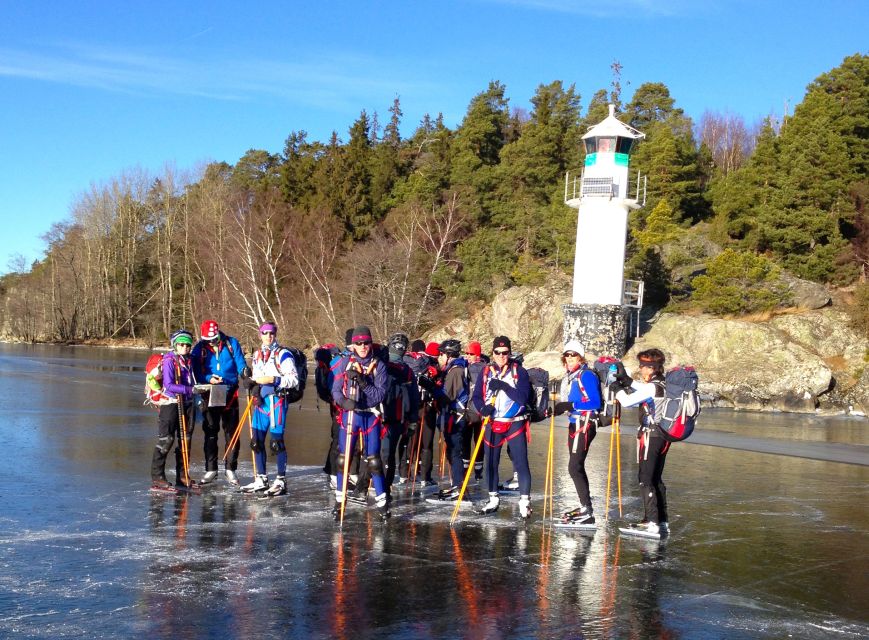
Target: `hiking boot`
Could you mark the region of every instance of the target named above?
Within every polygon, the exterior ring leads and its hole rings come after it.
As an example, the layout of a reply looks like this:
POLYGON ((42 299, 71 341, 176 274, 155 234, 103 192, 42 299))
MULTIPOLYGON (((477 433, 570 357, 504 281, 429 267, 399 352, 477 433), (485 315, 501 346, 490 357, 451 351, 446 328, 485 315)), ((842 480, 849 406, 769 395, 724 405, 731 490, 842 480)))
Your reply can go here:
POLYGON ((174 489, 173 485, 164 478, 158 478, 152 480, 152 489, 164 491, 169 491, 174 489))
POLYGON ((239 486, 239 482, 236 474, 233 470, 227 469, 225 472, 226 481, 230 484, 234 486, 239 486))
POLYGON ((201 486, 202 485, 213 483, 217 476, 217 471, 215 470, 213 471, 208 471, 205 473, 200 481, 201 486))
POLYGON ((525 495, 520 496, 519 505, 520 517, 524 519, 529 518, 532 512, 532 509, 530 505, 530 497, 525 495))
POLYGON ((270 487, 265 491, 265 495, 274 496, 278 496, 287 494, 286 485, 284 476, 277 476, 277 477, 270 487))
POLYGON ((499 497, 497 493, 490 493, 488 502, 483 505, 479 512, 479 513, 484 514, 489 514, 494 513, 498 510, 500 501, 499 497))
POLYGON ((267 475, 257 475, 253 482, 249 484, 242 487, 241 491, 249 493, 252 492, 258 492, 266 490, 269 486, 269 483, 267 475))

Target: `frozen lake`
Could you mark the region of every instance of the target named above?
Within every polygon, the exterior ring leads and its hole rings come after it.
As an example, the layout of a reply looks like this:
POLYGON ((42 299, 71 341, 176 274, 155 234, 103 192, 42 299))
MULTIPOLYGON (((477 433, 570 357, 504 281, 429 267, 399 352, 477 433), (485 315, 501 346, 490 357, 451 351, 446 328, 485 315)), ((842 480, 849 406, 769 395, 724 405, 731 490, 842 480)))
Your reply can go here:
MULTIPOLYGON (((869 420, 706 411, 692 440, 672 447, 666 469, 672 536, 660 543, 620 537, 617 499, 612 495, 609 523, 603 524, 609 432, 598 433, 587 462, 600 527, 595 533, 554 532, 540 522, 548 422, 534 425, 531 453, 535 513, 527 524, 519 520, 515 500, 506 499, 495 517, 463 514, 451 529, 448 511, 397 492, 391 521, 382 525, 374 510, 350 504, 342 530, 330 516, 331 498, 321 469, 329 439, 328 411, 317 411, 312 380, 304 403, 291 409, 286 440, 290 463, 288 496, 269 501, 238 495, 222 482, 193 496, 150 493, 149 468, 156 432, 155 412, 141 404, 145 351, 0 345, 1 438, 8 456, 0 471, 0 638, 204 638, 869 638, 869 420)), ((635 431, 626 417, 621 440, 623 508, 626 519, 643 515, 636 488, 635 431)), ((566 469, 566 428, 556 427, 556 511, 575 506, 576 500, 566 469)), ((202 433, 198 423, 193 438, 193 477, 203 474, 202 433)), ((249 482, 252 464, 243 439, 240 478, 249 482)), ((501 478, 510 474, 506 455, 501 478)))

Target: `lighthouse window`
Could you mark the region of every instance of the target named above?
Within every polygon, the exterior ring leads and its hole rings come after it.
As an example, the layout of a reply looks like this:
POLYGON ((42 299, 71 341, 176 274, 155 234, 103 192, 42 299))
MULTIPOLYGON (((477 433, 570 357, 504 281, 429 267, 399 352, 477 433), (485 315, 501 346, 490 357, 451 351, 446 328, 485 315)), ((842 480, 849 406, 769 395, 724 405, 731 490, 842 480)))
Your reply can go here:
POLYGON ((617 153, 630 154, 631 149, 633 141, 632 139, 623 137, 617 137, 617 146, 616 151, 617 153))
POLYGON ((586 154, 591 154, 597 151, 596 138, 589 138, 584 141, 585 145, 586 154))
POLYGON ((598 152, 607 152, 611 153, 615 151, 615 138, 598 138, 598 152))

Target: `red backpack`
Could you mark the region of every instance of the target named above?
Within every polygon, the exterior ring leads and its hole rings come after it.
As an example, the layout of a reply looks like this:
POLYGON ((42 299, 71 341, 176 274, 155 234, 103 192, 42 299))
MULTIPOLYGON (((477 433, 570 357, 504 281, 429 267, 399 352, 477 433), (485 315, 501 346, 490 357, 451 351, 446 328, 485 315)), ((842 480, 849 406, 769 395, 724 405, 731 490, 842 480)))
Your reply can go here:
POLYGON ((144 388, 145 398, 144 404, 150 404, 156 406, 164 404, 170 399, 163 392, 163 373, 162 368, 164 353, 153 353, 149 357, 145 366, 145 384, 144 388))

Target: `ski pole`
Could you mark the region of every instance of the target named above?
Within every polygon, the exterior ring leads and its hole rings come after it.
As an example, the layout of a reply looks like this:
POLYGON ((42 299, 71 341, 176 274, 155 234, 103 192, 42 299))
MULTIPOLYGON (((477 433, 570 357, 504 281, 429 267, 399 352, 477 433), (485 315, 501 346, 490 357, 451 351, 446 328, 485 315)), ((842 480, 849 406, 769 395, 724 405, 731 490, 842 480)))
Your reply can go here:
POLYGON ((620 453, 620 418, 621 408, 620 403, 616 400, 614 409, 615 417, 614 429, 616 445, 617 477, 618 498, 619 512, 620 517, 622 517, 622 503, 621 480, 620 453))
MULTIPOLYGON (((342 497, 339 526, 343 526, 343 521, 347 499, 350 461, 353 452, 351 451, 354 411, 348 411, 348 418, 346 426, 345 455, 343 472, 342 497)), ((354 394, 352 380, 348 386, 351 398, 354 394)))
POLYGON ((177 398, 179 414, 179 425, 181 429, 181 437, 182 459, 184 470, 185 484, 188 489, 190 488, 189 475, 189 461, 187 445, 186 418, 184 414, 182 397, 179 395, 177 398))
POLYGON ((606 499, 605 503, 606 507, 605 514, 605 520, 608 520, 609 515, 610 503, 611 480, 613 453, 613 446, 616 429, 615 416, 611 425, 610 442, 610 446, 608 458, 607 486, 606 493, 606 499))
MULTIPOLYGON (((554 404, 557 398, 557 394, 554 390, 554 384, 550 389, 550 397, 553 407, 550 417, 550 426, 549 439, 547 451, 547 465, 545 479, 543 514, 543 521, 545 522, 550 493, 553 491, 553 472, 552 468, 553 458, 554 424, 555 419, 554 404)), ((550 508, 550 520, 552 517, 552 511, 550 508)))
POLYGON ((237 427, 229 443, 223 456, 223 460, 225 461, 228 454, 235 446, 238 442, 243 425, 250 412, 252 404, 252 398, 249 394, 248 399, 248 403, 246 408, 241 417, 237 427))
MULTIPOLYGON (((254 435, 252 425, 252 421, 253 409, 248 415, 249 432, 252 443, 254 440, 254 435)), ((252 471, 255 480, 257 473, 255 452, 253 448, 251 448, 251 452, 253 469, 252 471)), ((252 402, 252 397, 248 389, 249 397, 249 403, 252 402)))
MULTIPOLYGON (((471 476, 473 472, 473 467, 470 465, 465 475, 456 504, 450 519, 450 525, 452 526, 458 514, 466 490, 471 476)), ((487 416, 483 423, 480 435, 475 445, 473 457, 475 458, 481 447, 485 434, 485 429, 489 421, 491 416, 487 416)))
POLYGON ((423 404, 421 416, 417 431, 418 431, 415 446, 415 451, 412 455, 413 462, 413 466, 411 488, 411 495, 413 495, 421 454, 421 447, 426 418, 426 408, 423 404))

